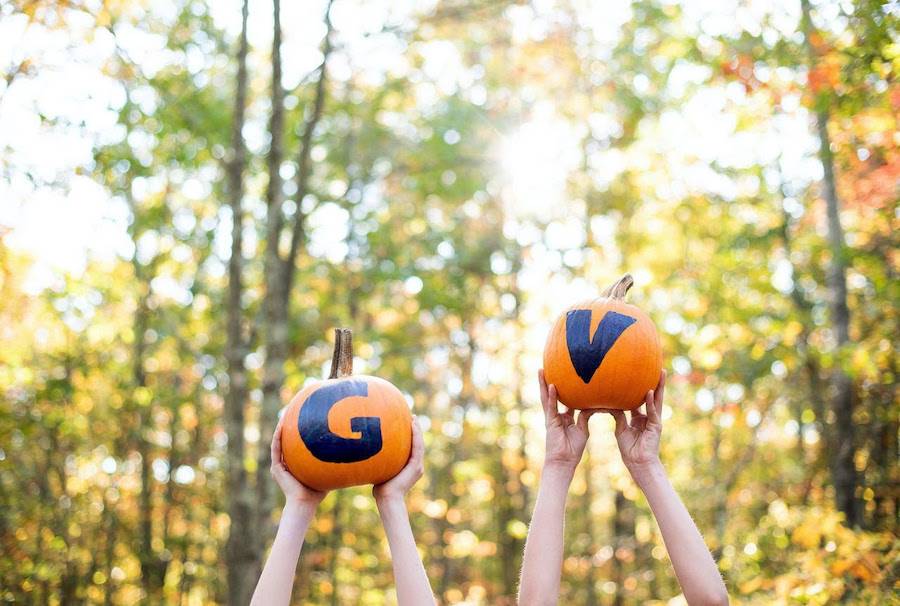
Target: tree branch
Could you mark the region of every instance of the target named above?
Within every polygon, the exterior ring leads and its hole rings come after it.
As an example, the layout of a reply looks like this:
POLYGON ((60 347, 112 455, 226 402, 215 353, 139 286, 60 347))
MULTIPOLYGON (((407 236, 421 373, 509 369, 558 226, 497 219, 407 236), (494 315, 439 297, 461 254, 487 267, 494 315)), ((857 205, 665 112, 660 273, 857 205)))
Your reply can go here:
POLYGON ((313 134, 321 118, 323 111, 326 91, 327 71, 327 63, 333 48, 331 36, 334 30, 331 15, 333 0, 329 0, 325 14, 326 33, 323 43, 323 59, 320 67, 313 105, 313 109, 306 122, 301 139, 296 181, 297 185, 296 202, 296 208, 289 252, 287 258, 283 260, 285 264, 284 279, 284 297, 290 292, 295 270, 296 258, 299 248, 304 236, 305 217, 302 211, 302 202, 308 190, 308 181, 313 168, 310 163, 313 134))

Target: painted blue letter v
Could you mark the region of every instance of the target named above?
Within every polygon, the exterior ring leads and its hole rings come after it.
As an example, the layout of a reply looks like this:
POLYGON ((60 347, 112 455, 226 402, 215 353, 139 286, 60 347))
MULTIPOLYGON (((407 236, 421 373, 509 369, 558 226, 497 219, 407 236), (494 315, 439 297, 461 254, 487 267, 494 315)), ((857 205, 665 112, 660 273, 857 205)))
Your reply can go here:
POLYGON ((624 330, 636 322, 635 318, 612 311, 606 313, 598 325, 592 339, 589 335, 592 311, 588 309, 577 309, 568 312, 566 320, 566 335, 567 345, 571 361, 578 375, 585 384, 589 383, 598 368, 607 354, 624 330))

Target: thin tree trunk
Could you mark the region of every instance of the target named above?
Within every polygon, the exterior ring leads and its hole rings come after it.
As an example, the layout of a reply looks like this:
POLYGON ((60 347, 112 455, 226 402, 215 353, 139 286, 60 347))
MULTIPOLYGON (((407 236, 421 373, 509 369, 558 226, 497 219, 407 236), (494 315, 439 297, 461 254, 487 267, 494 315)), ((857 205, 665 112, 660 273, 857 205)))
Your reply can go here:
POLYGON ((231 156, 226 168, 229 204, 232 216, 232 240, 228 271, 226 346, 225 355, 228 367, 228 387, 225 402, 228 441, 227 462, 228 508, 230 527, 226 548, 226 561, 229 603, 237 606, 249 603, 258 567, 258 554, 252 549, 253 539, 252 497, 245 467, 245 406, 247 399, 247 377, 244 359, 246 346, 242 317, 243 276, 242 227, 244 215, 242 200, 244 191, 243 178, 246 162, 246 148, 242 133, 244 127, 247 95, 247 57, 249 48, 247 32, 249 1, 242 2, 242 25, 237 54, 237 68, 235 98, 231 131, 231 156))
MULTIPOLYGON (((869 448, 871 455, 866 472, 872 478, 868 483, 874 490, 872 515, 866 526, 872 529, 891 529, 895 527, 899 509, 897 504, 900 499, 900 491, 895 489, 899 484, 900 474, 897 466, 898 456, 898 436, 900 436, 900 421, 895 403, 897 391, 896 381, 884 380, 881 385, 871 388, 872 407, 875 411, 874 419, 869 430, 869 448)), ((892 357, 885 372, 894 377, 898 376, 898 366, 896 357, 892 357)))
POLYGON ((312 109, 301 138, 296 176, 296 204, 295 219, 291 237, 290 247, 286 265, 285 279, 289 291, 295 270, 295 260, 305 236, 305 219, 302 209, 302 202, 308 191, 308 183, 312 172, 311 159, 312 144, 314 133, 323 113, 326 92, 327 70, 327 63, 333 49, 332 42, 333 25, 331 19, 331 11, 334 0, 329 0, 325 12, 326 33, 323 42, 323 57, 316 86, 312 109))
MULTIPOLYGON (((323 60, 319 70, 312 110, 305 122, 298 159, 296 205, 291 232, 291 243, 288 255, 283 257, 279 250, 284 218, 281 200, 281 184, 277 169, 281 163, 281 139, 283 96, 280 80, 273 82, 273 114, 270 126, 278 136, 273 138, 268 161, 270 178, 266 233, 267 239, 264 265, 266 292, 263 308, 265 357, 263 368, 262 401, 259 425, 261 439, 263 443, 271 437, 278 411, 282 406, 281 390, 284 382, 284 367, 289 349, 288 307, 298 253, 304 237, 304 217, 301 204, 308 191, 308 182, 312 169, 310 161, 313 134, 321 118, 326 94, 327 62, 332 49, 331 40, 332 28, 330 16, 331 1, 326 10, 326 35, 323 44, 323 60)), ((258 457, 256 513, 256 535, 255 548, 260 557, 272 531, 269 521, 274 505, 274 494, 267 474, 270 463, 269 449, 260 447, 258 457)), ((273 75, 280 70, 280 50, 273 49, 273 75)), ((273 43, 280 43, 280 20, 276 11, 273 43)))
MULTIPOLYGON (((466 332, 468 345, 465 352, 458 361, 462 383, 459 400, 463 409, 461 422, 462 434, 456 438, 452 446, 448 447, 449 455, 445 461, 445 469, 441 470, 435 469, 435 475, 443 481, 434 484, 434 493, 437 497, 444 495, 448 505, 447 510, 455 509, 460 499, 451 489, 453 481, 452 470, 454 462, 468 460, 465 444, 465 424, 469 408, 476 403, 477 393, 472 378, 472 369, 477 350, 474 335, 478 330, 466 320, 461 328, 466 332)), ((441 549, 438 560, 441 571, 436 592, 439 599, 445 602, 447 591, 457 583, 457 568, 467 566, 467 559, 457 560, 449 557, 446 549, 441 549)), ((445 515, 436 519, 439 541, 443 538, 450 525, 445 515)))
MULTIPOLYGON (((820 372, 820 366, 809 343, 812 324, 811 314, 813 306, 803 293, 798 284, 799 279, 792 258, 794 250, 790 215, 784 207, 784 201, 788 196, 778 160, 777 167, 779 175, 779 188, 782 222, 778 229, 786 257, 792 268, 792 281, 790 295, 796 309, 800 316, 801 330, 796 342, 797 348, 803 359, 809 387, 809 398, 816 420, 822 443, 815 459, 820 460, 831 452, 829 445, 831 440, 829 428, 826 423, 823 403, 824 393, 820 372)), ((805 406, 804 402, 798 402, 796 413, 798 428, 797 446, 799 459, 808 468, 806 482, 801 498, 801 503, 806 504, 818 466, 815 461, 809 461, 804 442, 804 430, 803 413, 805 406)))
MULTIPOLYGON (((62 604, 67 604, 76 602, 79 575, 77 565, 73 560, 73 537, 70 532, 71 508, 55 508, 51 510, 49 527, 53 534, 61 540, 63 545, 62 554, 64 568, 61 574, 58 593, 62 604)), ((62 497, 71 498, 67 491, 68 476, 63 459, 55 455, 66 451, 65 444, 60 442, 61 432, 61 423, 57 423, 51 427, 48 433, 50 447, 46 449, 46 472, 40 481, 47 486, 44 490, 45 494, 51 494, 50 484, 48 480, 50 471, 55 473, 60 493, 57 498, 62 497)), ((66 362, 66 383, 70 383, 72 374, 66 362)))
MULTIPOLYGON (((831 259, 827 274, 831 301, 833 329, 839 354, 833 373, 833 393, 832 407, 835 414, 835 423, 833 457, 831 468, 837 509, 845 513, 847 526, 859 526, 862 520, 860 503, 855 493, 858 481, 855 465, 855 428, 853 422, 854 397, 852 379, 843 367, 840 355, 849 343, 849 325, 850 317, 847 299, 845 244, 843 229, 840 220, 840 207, 836 189, 833 157, 828 129, 829 109, 824 99, 816 99, 816 124, 819 143, 819 157, 823 167, 823 192, 826 204, 829 244, 831 259)), ((811 39, 815 32, 811 17, 810 0, 801 0, 802 24, 809 60, 809 69, 815 69, 817 61, 817 53, 811 39)))
MULTIPOLYGON (((113 606, 115 595, 117 582, 113 577, 113 569, 116 565, 115 554, 115 549, 117 541, 119 523, 118 516, 113 504, 109 501, 105 492, 103 497, 104 507, 104 518, 106 519, 104 552, 103 550, 104 570, 106 581, 103 586, 103 602, 104 606, 113 606)), ((117 489, 117 483, 114 479, 112 488, 117 489)))
POLYGON ((595 604, 599 603, 596 587, 596 573, 593 561, 596 550, 596 545, 594 523, 591 507, 593 502, 595 493, 593 484, 592 461, 590 450, 590 443, 584 450, 583 460, 581 464, 585 482, 585 491, 583 497, 582 513, 584 517, 584 530, 588 540, 586 548, 589 566, 587 570, 586 587, 586 604, 595 604))
MULTIPOLYGON (((859 526, 862 521, 860 502, 855 493, 858 481, 855 465, 856 440, 853 416, 854 398, 852 379, 843 367, 841 354, 839 354, 833 377, 834 391, 833 407, 836 425, 834 433, 836 437, 832 472, 837 509, 845 513, 847 525, 859 526)), ((828 214, 829 237, 832 259, 828 274, 833 318, 832 322, 839 352, 844 351, 849 343, 849 310, 847 302, 846 265, 844 258, 844 238, 839 216, 839 209, 834 180, 833 163, 827 126, 828 116, 826 111, 820 111, 817 116, 821 160, 824 167, 826 199, 828 214)))
MULTIPOLYGON (((528 441, 528 426, 525 412, 528 408, 526 393, 534 389, 533 384, 534 379, 525 377, 523 373, 524 357, 522 349, 517 354, 514 373, 517 399, 515 405, 518 409, 517 428, 519 440, 518 457, 522 466, 516 475, 517 490, 513 500, 515 514, 518 520, 525 520, 529 519, 530 493, 528 486, 522 482, 521 473, 528 465, 527 445, 528 441)), ((513 314, 514 322, 521 327, 522 320, 523 296, 520 287, 520 274, 522 269, 524 252, 520 250, 513 261, 512 274, 514 276, 510 292, 515 298, 515 302, 513 314)), ((525 542, 525 538, 518 538, 513 540, 514 558, 513 564, 516 571, 521 570, 525 542)), ((515 603, 518 587, 514 587, 511 603, 515 603)))
POLYGON ((342 540, 341 536, 343 531, 342 524, 342 501, 339 499, 334 502, 332 513, 333 526, 329 543, 330 558, 329 563, 329 572, 328 577, 331 581, 332 589, 329 602, 331 606, 337 606, 339 603, 339 597, 340 585, 338 581, 338 574, 340 551, 340 547, 342 540))
POLYGON ((118 529, 118 522, 114 514, 110 519, 109 524, 106 530, 107 534, 106 539, 106 547, 104 555, 105 565, 105 572, 107 580, 103 587, 103 602, 104 606, 112 606, 115 599, 116 590, 118 583, 112 576, 112 571, 114 567, 114 552, 117 539, 118 529))
MULTIPOLYGON (((180 541, 182 572, 178 588, 178 603, 183 605, 189 598, 190 590, 194 582, 195 573, 188 572, 186 565, 190 560, 191 549, 193 545, 191 529, 197 523, 194 518, 198 513, 195 508, 187 507, 184 516, 185 530, 180 541)), ((199 454, 203 448, 204 433, 202 424, 198 423, 195 428, 189 451, 195 454, 190 464, 198 465, 199 454)), ((199 390, 195 390, 194 400, 199 409, 202 404, 202 398, 199 390)))
MULTIPOLYGON (((138 506, 141 582, 147 604, 157 603, 161 598, 159 592, 163 585, 168 563, 160 558, 153 546, 153 477, 151 465, 151 444, 146 436, 152 424, 153 398, 146 402, 137 402, 137 426, 136 431, 137 449, 140 456, 140 476, 141 480, 138 506)), ((135 255, 133 265, 138 286, 141 291, 134 317, 134 349, 132 355, 132 381, 136 390, 146 387, 146 373, 144 369, 144 360, 146 351, 145 334, 148 330, 150 285, 153 275, 152 268, 149 275, 144 275, 144 269, 135 255)), ((151 267, 155 263, 155 259, 150 262, 151 267)))
MULTIPOLYGON (((501 595, 504 601, 514 599, 518 577, 518 570, 516 566, 517 546, 515 538, 509 532, 509 526, 515 515, 512 502, 513 496, 510 486, 517 474, 509 470, 503 461, 503 447, 495 449, 491 454, 493 470, 495 479, 495 505, 494 510, 496 522, 497 542, 500 554, 502 589, 501 595)), ((501 410, 498 432, 498 443, 502 445, 510 433, 510 426, 506 418, 506 410, 501 410)), ((497 598, 489 594, 490 600, 496 604, 497 598)))
MULTIPOLYGON (((266 194, 267 208, 264 272, 266 296, 263 302, 263 325, 261 333, 265 346, 265 355, 262 384, 262 406, 260 416, 260 427, 261 443, 269 435, 268 428, 274 425, 274 420, 280 405, 280 392, 284 377, 283 365, 286 358, 287 330, 287 288, 284 282, 284 263, 279 252, 279 245, 284 218, 283 213, 283 182, 279 173, 283 160, 284 92, 282 84, 282 62, 281 51, 282 35, 280 11, 280 0, 273 0, 272 80, 271 85, 270 146, 267 157, 268 181, 266 194)), ((270 481, 265 475, 269 466, 268 449, 259 448, 258 457, 255 522, 257 526, 255 549, 261 558, 267 538, 264 525, 273 505, 273 496, 270 481)), ((296 212, 300 213, 299 196, 296 212)))
POLYGON ((614 501, 614 513, 612 527, 614 554, 612 562, 613 574, 612 580, 616 586, 613 604, 617 606, 622 606, 624 602, 623 597, 626 593, 623 586, 625 578, 625 564, 620 555, 620 549, 624 549, 634 535, 634 516, 629 502, 621 491, 616 491, 614 501))

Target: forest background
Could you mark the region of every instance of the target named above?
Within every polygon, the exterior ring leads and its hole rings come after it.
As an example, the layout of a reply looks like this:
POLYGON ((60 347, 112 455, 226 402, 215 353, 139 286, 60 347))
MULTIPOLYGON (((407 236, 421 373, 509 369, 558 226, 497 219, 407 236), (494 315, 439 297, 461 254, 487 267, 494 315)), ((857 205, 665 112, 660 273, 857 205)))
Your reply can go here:
MULTIPOLYGON (((542 457, 543 431, 536 379, 544 339, 556 314, 628 271, 637 279, 629 299, 649 312, 659 327, 671 380, 665 413, 663 459, 717 560, 736 604, 896 603, 900 572, 897 372, 900 99, 897 3, 868 0, 673 0, 394 1, 10 0, 0 8, 0 602, 21 604, 246 603, 277 519, 280 498, 268 476, 268 444, 278 411, 305 383, 321 378, 330 358, 332 327, 354 329, 358 371, 386 377, 406 394, 426 433, 426 474, 409 497, 412 525, 441 604, 512 604, 542 457)), ((619 462, 609 419, 599 417, 569 497, 561 604, 683 604, 650 510, 619 462)), ((368 488, 332 493, 320 507, 301 557, 294 594, 297 604, 380 604, 394 601, 387 547, 368 488)))

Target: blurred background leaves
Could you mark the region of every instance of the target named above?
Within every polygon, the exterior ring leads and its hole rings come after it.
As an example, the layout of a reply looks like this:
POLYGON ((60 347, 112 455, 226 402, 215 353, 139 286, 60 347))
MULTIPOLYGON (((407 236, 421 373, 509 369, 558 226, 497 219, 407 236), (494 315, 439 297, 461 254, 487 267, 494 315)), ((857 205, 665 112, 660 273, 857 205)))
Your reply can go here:
MULTIPOLYGON (((323 373, 331 354, 331 327, 354 328, 358 371, 386 377, 407 394, 426 432, 427 472, 410 499, 414 530, 440 603, 512 604, 542 456, 543 432, 535 382, 545 335, 556 314, 630 270, 638 281, 629 298, 651 314, 660 329, 672 380, 665 417, 664 460, 718 561, 736 604, 893 603, 898 592, 898 429, 896 336, 898 328, 898 13, 895 5, 869 0, 837 2, 704 1, 364 2, 346 0, 326 3, 286 3, 281 13, 284 123, 281 157, 272 153, 272 5, 255 0, 248 4, 245 117, 235 111, 242 9, 239 3, 14 0, 0 6, 0 335, 0 600, 10 603, 237 603, 252 586, 279 507, 262 489, 273 408, 323 373), (269 241, 286 257, 293 224, 301 235, 283 310, 268 307, 283 282, 265 261, 269 241), (234 207, 243 212, 239 297, 229 300, 234 207), (283 234, 271 229, 273 156, 283 234), (246 375, 236 410, 225 403, 238 370, 246 375), (227 540, 238 528, 252 538, 235 550, 227 540), (847 303, 846 340, 835 304, 847 303), (228 318, 237 318, 237 338, 228 339, 228 318)), ((683 603, 650 511, 619 462, 608 419, 596 418, 590 448, 570 493, 561 604, 683 603)), ((380 604, 395 601, 387 549, 367 487, 333 493, 322 505, 304 547, 293 596, 298 604, 380 604)))

